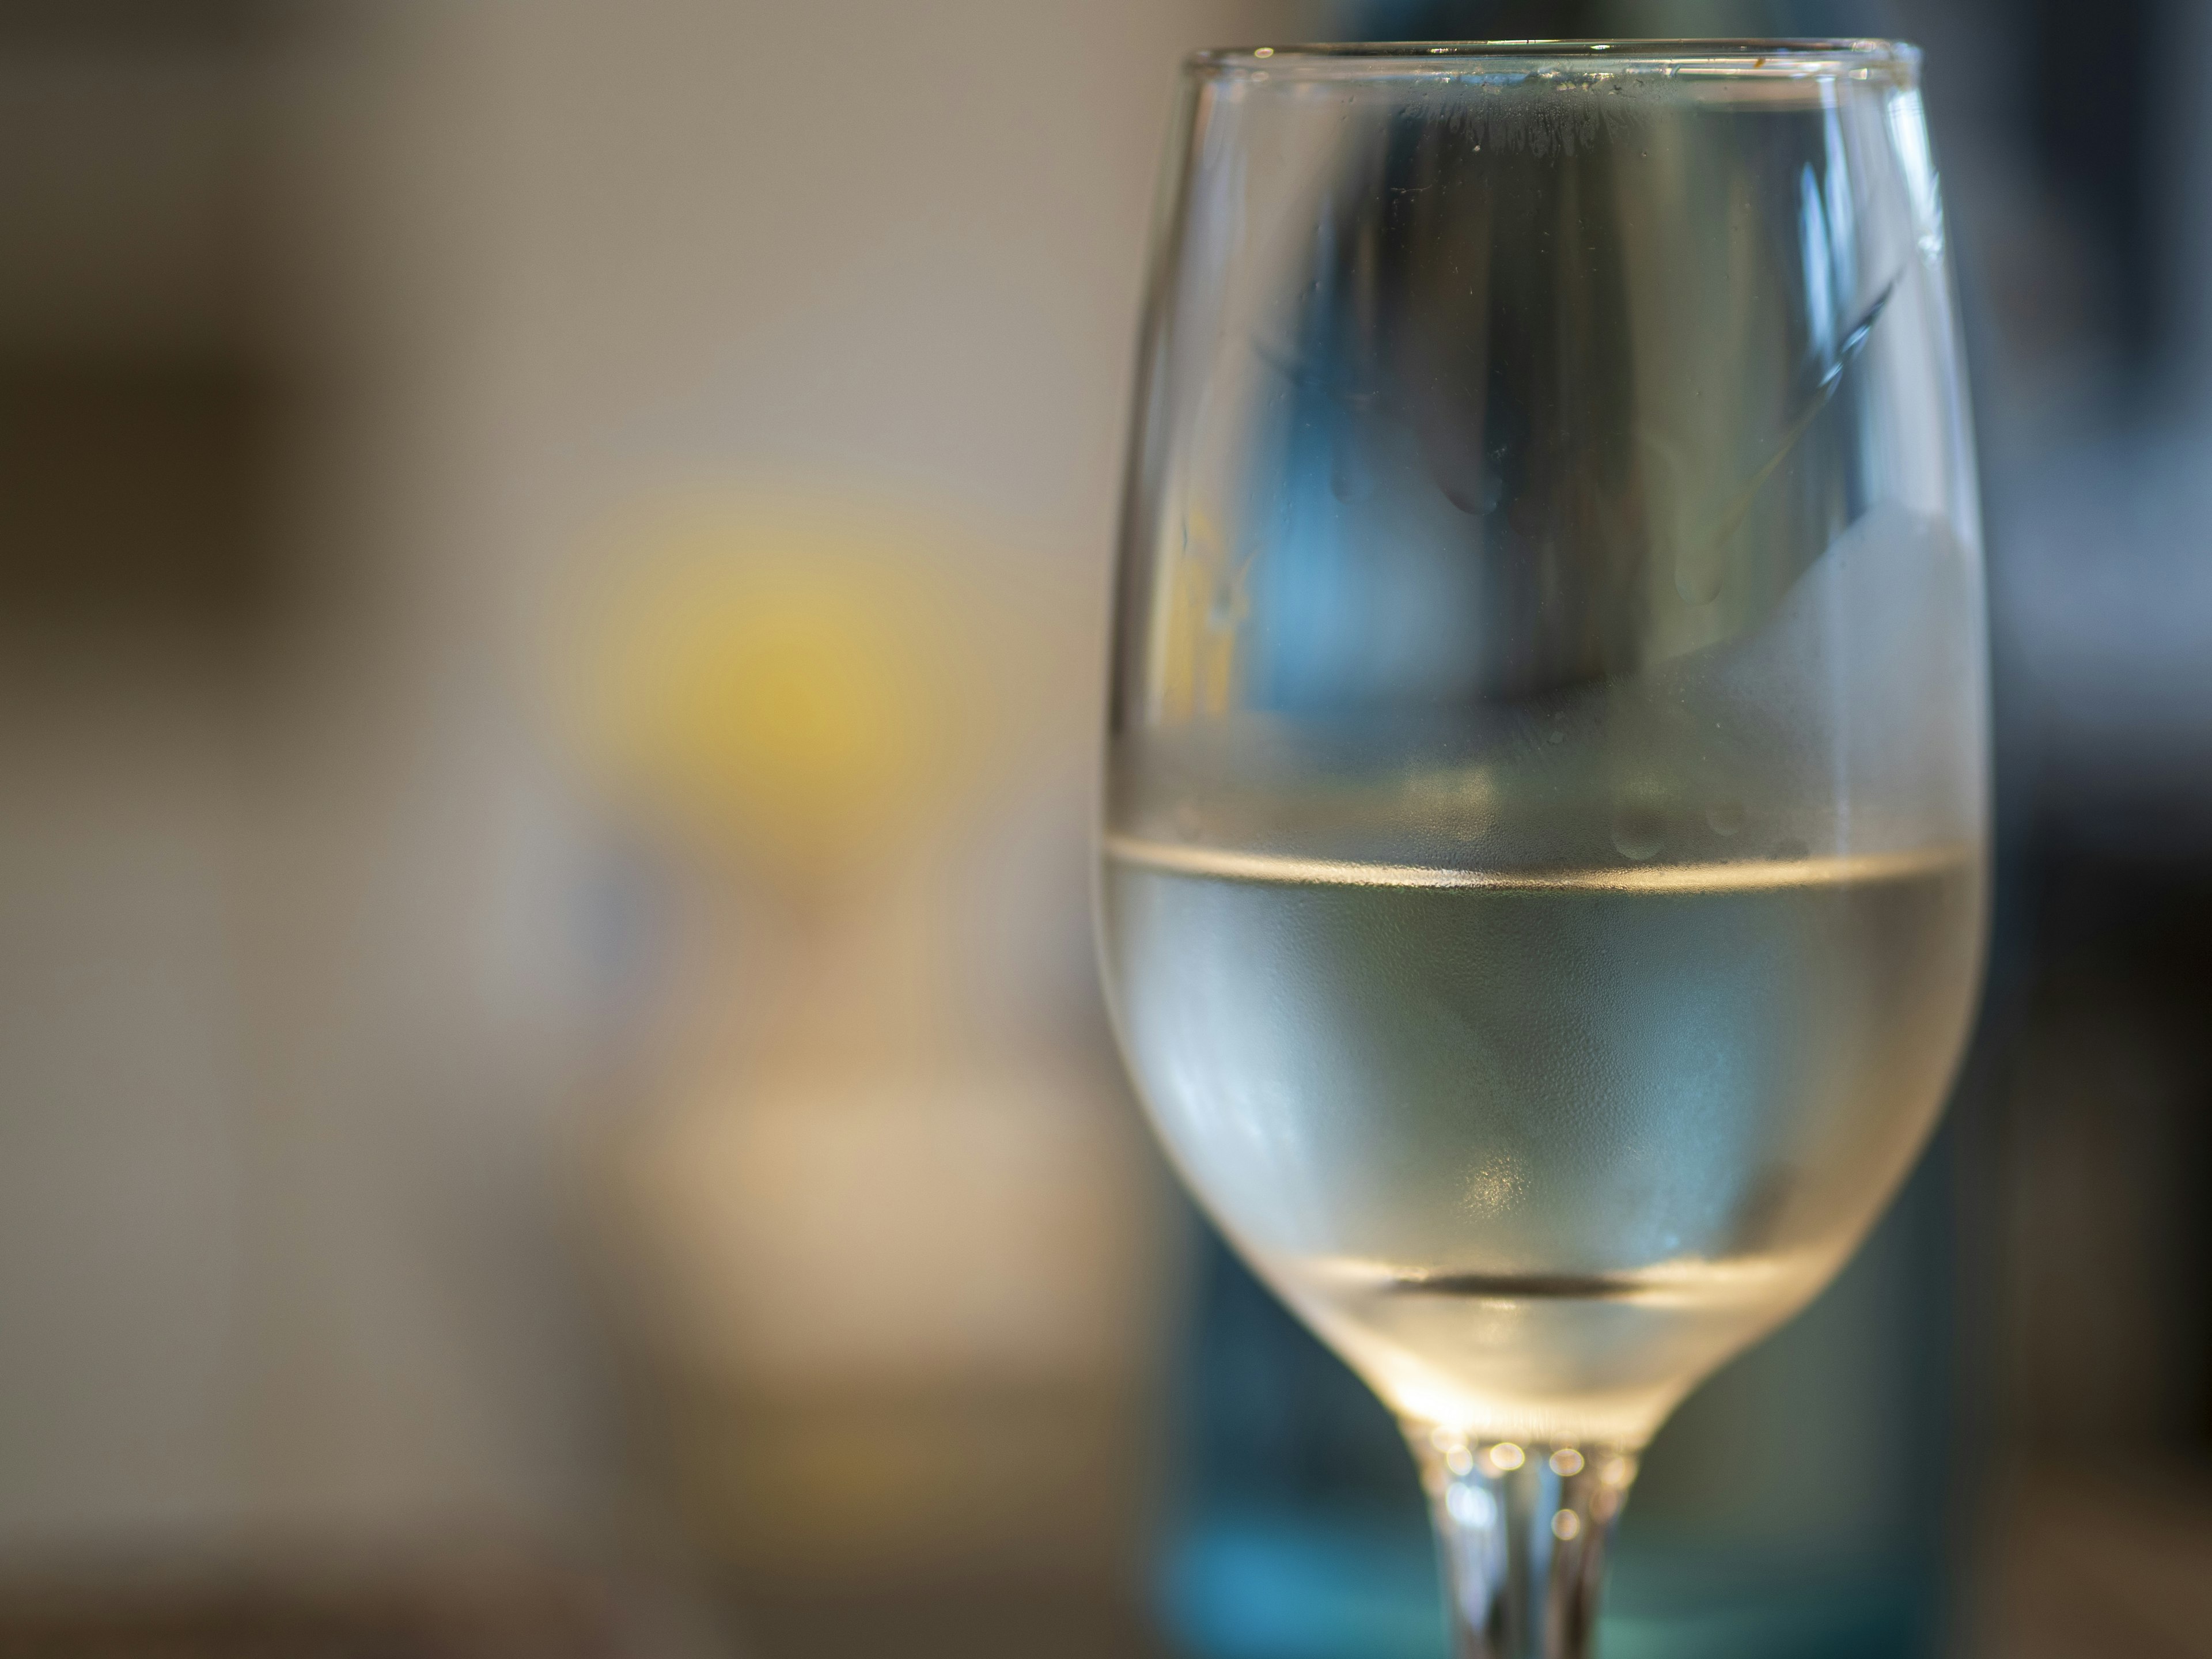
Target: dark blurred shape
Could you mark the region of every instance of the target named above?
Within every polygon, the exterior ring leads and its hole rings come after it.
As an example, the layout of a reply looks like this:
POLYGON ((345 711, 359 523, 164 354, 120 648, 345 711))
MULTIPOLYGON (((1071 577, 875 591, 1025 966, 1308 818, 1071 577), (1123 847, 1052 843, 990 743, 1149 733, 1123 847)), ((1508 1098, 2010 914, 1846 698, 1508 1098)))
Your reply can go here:
POLYGON ((642 1659, 671 1652, 631 1627, 641 1621, 600 1580, 543 1564, 470 1562, 465 1550, 459 1559, 413 1573, 256 1571, 168 1577, 106 1575, 76 1581, 65 1575, 27 1583, 0 1583, 0 1659, 642 1659))
POLYGON ((2179 1455, 2186 1466, 2212 1450, 2212 858, 2166 865, 2075 853, 2050 858, 2043 884, 2039 972, 2021 1042, 2008 1126, 2018 1177, 2011 1198, 2018 1432, 2038 1453, 2088 1459, 2122 1444, 2141 1457, 2179 1455))
POLYGON ((2030 44, 2033 81, 2028 107, 2037 161, 2071 214, 2084 222, 2093 245, 2104 251, 2114 278, 2110 316, 2118 345, 2131 368, 2142 369, 2175 325, 2177 313, 2197 296, 2176 293, 2160 264, 2162 239, 2172 232, 2171 179, 2160 176, 2157 152, 2170 136, 2173 112, 2160 98, 2143 95, 2146 69, 2172 43, 2161 0, 2115 0, 2097 9, 2094 27, 2084 27, 2081 9, 2062 0, 2031 0, 2018 27, 2030 44))
POLYGON ((2087 1654, 2126 1655, 2128 1659, 2203 1659, 2212 1649, 2212 1492, 2197 1469, 2116 1467, 2106 1459, 2057 1457, 2024 1476, 2008 1493, 1994 1584, 1974 1650, 2008 1659, 2075 1659, 2087 1654))
POLYGON ((230 637, 266 610, 275 580, 266 525, 276 393, 247 364, 216 359, 199 363, 95 360, 0 367, 0 607, 15 627, 100 629, 117 624, 230 637))
POLYGON ((1027 1583, 930 1586, 893 1593, 856 1586, 833 1595, 780 1595, 774 1587, 744 1585, 737 1595, 749 1645, 739 1651, 769 1659, 876 1659, 884 1655, 942 1656, 945 1659, 1031 1659, 1042 1654, 1066 1659, 1170 1659, 1175 1650, 1163 1646, 1152 1620, 1133 1601, 1097 1600, 1027 1583))
POLYGON ((266 302, 273 276, 260 236, 254 80, 274 9, 246 0, 99 0, 53 3, 0 3, 0 618, 21 635, 191 636, 233 646, 266 614, 277 583, 270 520, 281 462, 276 445, 285 410, 266 302))
POLYGON ((288 9, 279 0, 0 0, 0 51, 59 45, 117 46, 137 51, 184 43, 198 46, 237 44, 279 27, 288 9))
MULTIPOLYGON (((2086 28, 2078 10, 1961 0, 1936 9, 1967 79, 1977 41, 1991 42, 1990 82, 2014 64, 2025 87, 1975 88, 1960 198, 1978 201, 1984 425, 2002 769, 2021 852, 2021 909, 2031 933, 2021 969, 2021 1016, 1992 1122, 2002 1183, 1999 1403, 2029 1492, 2049 1494, 2091 1461, 2142 1475, 2182 1513, 2212 1504, 2212 1060, 2203 1012, 2212 1000, 2212 567, 2203 550, 2212 475, 2212 300, 2203 262, 2212 241, 2212 117, 2197 92, 2212 44, 2212 17, 2195 5, 2121 0, 2086 28)), ((2075 1551, 2084 1593, 2142 1603, 2161 1584, 2159 1552, 2099 1589, 2094 1551, 2129 1531, 2121 1507, 2068 1528, 2029 1508, 1996 1528, 2046 1564, 2075 1551)))

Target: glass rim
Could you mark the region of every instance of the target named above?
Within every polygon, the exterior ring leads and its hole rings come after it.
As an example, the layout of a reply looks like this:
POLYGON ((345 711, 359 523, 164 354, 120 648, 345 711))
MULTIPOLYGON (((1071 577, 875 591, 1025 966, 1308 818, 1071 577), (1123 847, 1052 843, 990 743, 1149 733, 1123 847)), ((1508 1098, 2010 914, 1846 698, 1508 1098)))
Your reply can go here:
POLYGON ((1291 79, 1364 80, 1438 73, 1465 73, 1464 64, 1528 64, 1587 70, 1618 64, 1616 72, 1728 77, 1787 76, 1856 72, 1917 73, 1923 54, 1907 41, 1873 38, 1681 38, 1316 43, 1217 48, 1193 52, 1185 60, 1186 71, 1199 76, 1282 75, 1291 79))

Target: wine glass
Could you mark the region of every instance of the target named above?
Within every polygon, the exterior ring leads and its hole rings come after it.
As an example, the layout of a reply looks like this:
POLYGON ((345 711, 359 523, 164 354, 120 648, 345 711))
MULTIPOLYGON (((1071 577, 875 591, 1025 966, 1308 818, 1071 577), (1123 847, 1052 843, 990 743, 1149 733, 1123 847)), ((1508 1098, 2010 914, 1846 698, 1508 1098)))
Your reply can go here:
POLYGON ((1857 1245, 1924 1142, 1960 1056, 1982 971, 1989 786, 1985 642, 1974 471, 1948 266, 1912 47, 1879 41, 1617 41, 1212 51, 1188 61, 1148 284, 1120 556, 1098 912, 1105 979, 1125 1056, 1173 1162, 1237 1250, 1400 1415, 1430 1492, 1462 1655, 1567 1657, 1587 1650, 1607 1538, 1646 1441, 1688 1388, 1811 1298, 1857 1245))

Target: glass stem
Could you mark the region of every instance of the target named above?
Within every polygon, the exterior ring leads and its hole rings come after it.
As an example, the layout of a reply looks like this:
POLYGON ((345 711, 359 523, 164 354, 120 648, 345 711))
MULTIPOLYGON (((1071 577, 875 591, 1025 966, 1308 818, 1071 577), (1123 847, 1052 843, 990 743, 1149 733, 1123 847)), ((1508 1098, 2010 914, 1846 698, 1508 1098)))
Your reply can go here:
POLYGON ((1583 1659, 1591 1650, 1607 1540, 1636 1470, 1634 1455, 1610 1447, 1486 1440, 1409 1422, 1407 1427, 1430 1498, 1458 1659, 1583 1659))

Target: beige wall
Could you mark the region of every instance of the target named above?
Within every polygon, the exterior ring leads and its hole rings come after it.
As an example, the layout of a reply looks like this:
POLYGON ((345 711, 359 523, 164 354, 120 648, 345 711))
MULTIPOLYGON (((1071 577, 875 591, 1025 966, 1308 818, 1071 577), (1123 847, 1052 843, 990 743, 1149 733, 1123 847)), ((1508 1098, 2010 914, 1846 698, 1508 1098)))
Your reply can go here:
MULTIPOLYGON (((104 150, 115 188, 74 194, 59 144, 16 146, 0 197, 100 202, 111 228, 0 285, 0 339, 71 340, 65 353, 234 357, 267 369, 284 416, 262 475, 276 528, 265 602, 249 623, 9 612, 0 683, 0 1547, 22 1553, 269 1523, 401 1534, 428 1519, 556 1529, 596 1527, 629 1485, 597 1230, 586 1220, 596 1164, 685 1079, 710 1078, 716 944, 691 1000, 638 981, 597 919, 627 847, 658 848, 568 745, 559 687, 574 594, 643 547, 666 503, 708 499, 739 520, 761 500, 927 526, 915 548, 974 548, 1015 626, 963 637, 1030 713, 933 858, 887 880, 916 916, 900 938, 923 963, 882 969, 946 1039, 953 1094, 1001 1101, 1042 1070, 1110 1146, 1083 924, 1081 845, 1107 555, 1147 203, 1179 50, 1212 39, 1299 33, 1297 11, 1218 3, 842 5, 553 3, 361 9, 277 40, 12 62, 0 76, 0 124, 55 133, 54 88, 145 121, 147 76, 179 87, 148 173, 104 150), (936 939, 954 988, 916 993, 936 939)), ((660 880, 683 906, 750 888, 708 857, 660 880)))

